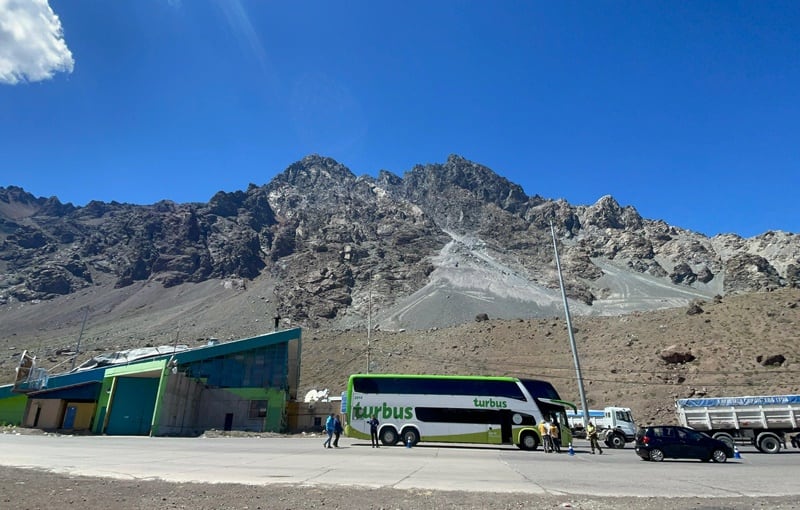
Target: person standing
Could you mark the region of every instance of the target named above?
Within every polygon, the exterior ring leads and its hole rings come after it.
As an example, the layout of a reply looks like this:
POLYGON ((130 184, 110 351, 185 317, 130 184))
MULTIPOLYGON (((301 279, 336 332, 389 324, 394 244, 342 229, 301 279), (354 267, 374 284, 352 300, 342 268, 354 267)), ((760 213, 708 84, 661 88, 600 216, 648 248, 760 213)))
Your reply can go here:
POLYGON ((595 454, 595 448, 599 451, 599 455, 603 453, 602 449, 599 444, 598 439, 598 434, 596 426, 593 422, 589 421, 587 428, 587 438, 589 439, 592 452, 592 454, 595 454))
POLYGON ((550 435, 550 430, 549 425, 546 420, 543 419, 539 424, 538 428, 543 445, 543 449, 545 453, 550 453, 552 450, 552 441, 550 435))
POLYGON ((550 425, 550 433, 552 445, 553 450, 557 453, 560 453, 561 442, 560 431, 560 427, 557 420, 551 418, 550 425))
POLYGON ((371 419, 367 422, 370 427, 371 443, 372 447, 375 448, 379 447, 378 440, 378 432, 379 422, 376 416, 377 415, 373 415, 371 419))
POLYGON ((333 445, 336 448, 340 447, 338 445, 339 439, 343 431, 343 429, 339 415, 336 415, 334 419, 334 428, 333 432, 334 436, 333 445))
POLYGON ((334 429, 334 415, 335 414, 331 413, 326 420, 325 427, 325 431, 327 434, 327 438, 323 445, 324 448, 332 448, 331 443, 333 437, 334 429))

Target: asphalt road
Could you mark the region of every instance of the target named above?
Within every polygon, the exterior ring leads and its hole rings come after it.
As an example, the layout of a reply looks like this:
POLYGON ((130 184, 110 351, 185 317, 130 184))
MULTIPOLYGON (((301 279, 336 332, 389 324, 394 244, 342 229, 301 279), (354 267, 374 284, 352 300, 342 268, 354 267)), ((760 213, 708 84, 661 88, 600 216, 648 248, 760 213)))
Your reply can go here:
POLYGON ((164 438, 93 436, 37 436, 0 434, 0 465, 51 470, 55 473, 128 479, 161 479, 169 481, 210 483, 219 482, 261 485, 273 483, 378 487, 405 489, 451 490, 566 495, 688 497, 781 496, 800 496, 797 478, 800 450, 792 449, 777 455, 762 454, 746 447, 741 451, 742 459, 731 459, 725 464, 670 460, 654 463, 640 460, 631 447, 621 450, 606 449, 603 455, 591 455, 586 444, 579 441, 573 455, 521 451, 514 447, 428 445, 372 448, 367 443, 342 438, 339 449, 322 449, 323 437, 237 438, 164 438))

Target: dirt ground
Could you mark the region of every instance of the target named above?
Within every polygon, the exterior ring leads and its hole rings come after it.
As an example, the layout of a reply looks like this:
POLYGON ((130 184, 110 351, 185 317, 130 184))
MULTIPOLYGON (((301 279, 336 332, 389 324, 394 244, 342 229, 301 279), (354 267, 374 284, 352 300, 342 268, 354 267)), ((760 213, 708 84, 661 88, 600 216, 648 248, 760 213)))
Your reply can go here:
POLYGON ((588 496, 531 495, 527 494, 398 490, 386 488, 376 489, 336 486, 330 487, 283 485, 250 485, 173 483, 155 480, 126 480, 65 476, 41 471, 0 466, 0 508, 11 510, 47 510, 55 508, 78 508, 82 510, 163 510, 180 509, 203 510, 317 509, 367 509, 384 510, 570 508, 590 510, 625 509, 658 510, 690 509, 717 510, 771 509, 782 510, 800 508, 795 498, 736 498, 714 499, 690 498, 603 498, 588 496))
MULTIPOLYGON (((577 317, 572 320, 587 401, 591 408, 610 406, 630 407, 638 424, 676 423, 675 400, 680 398, 786 394, 800 394, 800 289, 743 295, 699 303, 700 313, 689 313, 688 307, 609 317, 577 317), (667 363, 659 354, 672 346, 695 357, 689 363, 667 363), (771 357, 783 357, 783 362, 769 365, 763 362, 771 357)), ((370 371, 377 373, 416 373, 505 375, 539 378, 551 381, 564 399, 580 404, 576 373, 564 319, 555 317, 551 319, 495 320, 468 323, 458 327, 402 332, 373 332, 370 341, 370 371)), ((365 331, 335 331, 303 330, 301 390, 329 388, 333 396, 343 391, 349 374, 366 371, 367 348, 365 331)))

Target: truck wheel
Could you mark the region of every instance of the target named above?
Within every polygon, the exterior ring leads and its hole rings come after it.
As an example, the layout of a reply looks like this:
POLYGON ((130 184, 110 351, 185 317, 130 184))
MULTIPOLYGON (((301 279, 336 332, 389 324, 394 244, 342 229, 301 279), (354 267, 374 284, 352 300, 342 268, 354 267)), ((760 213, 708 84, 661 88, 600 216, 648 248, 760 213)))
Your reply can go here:
POLYGON ((770 435, 766 435, 759 440, 758 447, 762 452, 771 454, 775 453, 779 453, 781 448, 781 444, 779 440, 774 436, 770 435))
POLYGON ((725 443, 732 449, 734 448, 735 444, 733 438, 730 434, 726 433, 717 433, 713 435, 713 439, 717 439, 725 443))
POLYGON ((621 435, 614 432, 607 440, 608 447, 612 447, 616 449, 621 449, 625 447, 625 438, 621 435))

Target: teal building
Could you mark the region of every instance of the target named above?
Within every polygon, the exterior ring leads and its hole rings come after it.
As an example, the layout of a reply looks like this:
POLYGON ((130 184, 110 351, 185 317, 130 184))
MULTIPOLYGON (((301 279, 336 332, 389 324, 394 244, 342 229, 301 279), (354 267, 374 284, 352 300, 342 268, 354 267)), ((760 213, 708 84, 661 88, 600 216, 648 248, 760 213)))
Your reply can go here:
POLYGON ((114 435, 187 436, 198 435, 209 429, 260 432, 284 432, 288 425, 287 407, 290 401, 296 400, 300 371, 301 329, 293 328, 246 339, 157 354, 122 363, 113 363, 50 376, 32 369, 30 376, 11 385, 0 387, 0 422, 41 429, 114 435))

